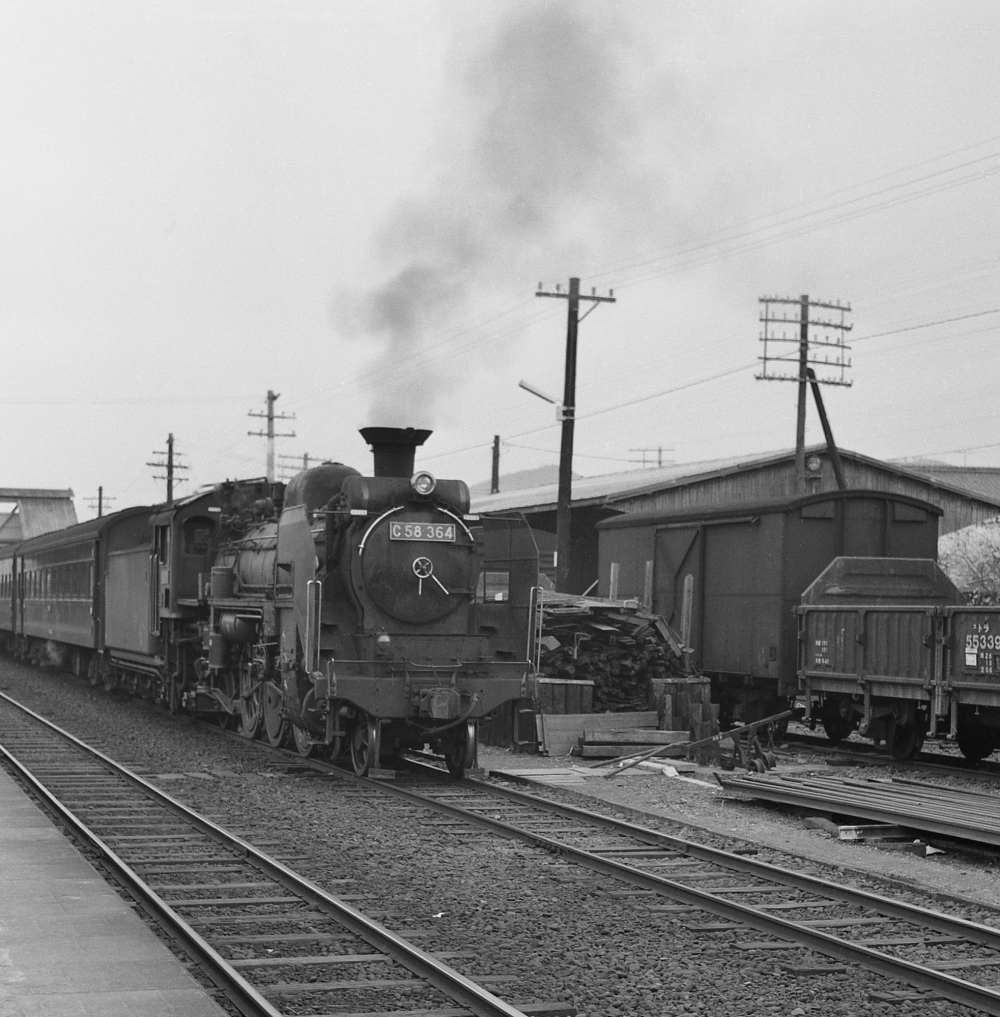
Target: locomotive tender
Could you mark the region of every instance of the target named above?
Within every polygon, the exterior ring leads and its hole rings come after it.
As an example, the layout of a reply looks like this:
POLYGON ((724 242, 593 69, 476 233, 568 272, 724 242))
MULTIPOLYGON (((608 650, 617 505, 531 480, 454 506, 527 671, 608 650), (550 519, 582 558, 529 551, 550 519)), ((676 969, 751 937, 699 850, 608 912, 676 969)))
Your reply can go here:
POLYGON ((854 729, 887 745, 898 759, 916 754, 928 732, 953 736, 968 759, 980 759, 1000 746, 1000 608, 963 606, 958 592, 936 564, 939 509, 928 502, 880 491, 855 490, 816 494, 760 504, 743 504, 654 515, 628 515, 598 524, 601 582, 617 564, 619 596, 643 598, 682 634, 693 667, 712 678, 712 699, 719 704, 722 723, 756 719, 783 711, 802 698, 808 721, 820 720, 832 742, 843 739, 854 729))
POLYGON ((167 506, 133 508, 21 543, 0 552, 0 629, 15 655, 70 668, 109 689, 125 688, 180 709, 215 715, 221 723, 278 746, 289 739, 303 755, 320 749, 334 758, 348 748, 355 772, 365 774, 385 755, 430 744, 457 776, 476 763, 477 721, 505 702, 534 694, 534 677, 529 661, 529 625, 537 581, 537 551, 524 521, 472 517, 467 485, 413 470, 415 451, 430 431, 373 427, 360 431, 375 453, 374 477, 336 462, 297 474, 285 489, 262 480, 227 482, 167 506))

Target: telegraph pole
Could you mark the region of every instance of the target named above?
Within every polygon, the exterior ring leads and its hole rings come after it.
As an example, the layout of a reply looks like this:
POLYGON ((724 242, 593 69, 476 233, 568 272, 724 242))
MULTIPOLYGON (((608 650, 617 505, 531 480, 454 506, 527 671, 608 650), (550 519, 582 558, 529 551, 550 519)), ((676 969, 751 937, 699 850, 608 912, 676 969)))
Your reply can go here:
POLYGON ((265 413, 249 411, 248 416, 267 420, 267 430, 254 432, 249 430, 248 435, 266 437, 267 441, 267 450, 266 467, 267 479, 269 483, 275 483, 275 467, 274 438, 279 437, 295 437, 295 432, 276 434, 274 428, 275 420, 295 419, 295 415, 274 414, 274 403, 281 396, 268 389, 267 396, 267 409, 265 413))
MULTIPOLYGON (((846 370, 852 366, 846 355, 850 348, 845 341, 846 335, 853 327, 844 316, 852 311, 850 305, 812 301, 807 294, 798 298, 763 297, 758 300, 763 307, 759 318, 764 326, 759 340, 763 343, 762 371, 756 376, 758 380, 795 381, 798 387, 795 457, 795 482, 798 493, 806 493, 805 452, 806 406, 808 385, 812 382, 817 393, 819 384, 850 386, 852 382, 846 378, 846 370), (794 344, 798 352, 769 353, 769 345, 777 344, 794 344), (797 363, 796 374, 775 373, 774 365, 797 363), (834 351, 825 353, 822 359, 810 350, 816 347, 834 351), (798 324, 798 335, 787 336, 786 328, 798 324), (788 317, 788 305, 798 305, 797 316, 788 317), (813 367, 825 368, 828 373, 823 377, 816 376, 813 367), (810 317, 816 312, 832 312, 829 318, 810 317), (810 325, 820 333, 810 337, 810 325)), ((824 413, 824 432, 829 428, 824 413)))
POLYGON ((281 461, 279 468, 282 472, 282 480, 301 471, 307 471, 310 467, 310 461, 317 458, 306 452, 301 455, 303 456, 279 454, 277 458, 281 461))
POLYGON ((580 278, 570 277, 568 292, 563 292, 559 284, 554 291, 544 291, 541 282, 535 295, 568 300, 567 333, 563 399, 557 511, 557 553, 556 586, 558 592, 570 592, 571 536, 571 500, 572 466, 575 414, 575 395, 578 324, 601 302, 616 302, 612 291, 606 296, 598 296, 593 288, 591 294, 580 296, 580 278), (580 300, 590 301, 593 306, 580 318, 579 313, 580 300))
POLYGON ((97 498, 87 498, 88 507, 97 509, 97 514, 98 518, 103 517, 103 509, 105 502, 109 503, 117 500, 113 495, 106 498, 103 495, 103 486, 99 486, 97 498))
POLYGON ((500 443, 500 435, 495 435, 493 440, 492 453, 491 494, 499 493, 500 443))
POLYGON ((630 448, 629 451, 641 454, 642 460, 630 460, 630 463, 640 464, 643 469, 647 466, 646 453, 656 453, 656 466, 661 468, 664 464, 663 455, 664 451, 671 452, 672 448, 665 448, 661 445, 654 448, 630 448))
MULTIPOLYGON (((165 475, 156 475, 153 479, 166 479, 166 504, 170 506, 173 502, 173 490, 175 479, 175 471, 189 469, 186 465, 175 463, 174 442, 174 434, 170 433, 167 440, 167 451, 155 451, 153 455, 165 456, 165 461, 147 462, 148 466, 165 470, 165 475)), ((177 478, 178 482, 184 478, 177 478)))

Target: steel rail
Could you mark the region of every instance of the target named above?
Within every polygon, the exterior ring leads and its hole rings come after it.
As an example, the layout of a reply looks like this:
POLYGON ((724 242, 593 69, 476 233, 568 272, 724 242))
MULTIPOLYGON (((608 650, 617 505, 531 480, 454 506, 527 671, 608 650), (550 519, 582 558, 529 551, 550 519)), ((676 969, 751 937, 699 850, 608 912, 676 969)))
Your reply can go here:
MULTIPOLYGON (((639 869, 545 835, 537 833, 401 788, 370 780, 381 791, 443 813, 568 858, 588 868, 790 942, 804 945, 826 956, 856 964, 905 983, 923 986, 957 1002, 1000 1016, 1000 991, 844 940, 801 923, 777 917, 759 909, 639 869)), ((504 796, 570 818, 586 819, 648 843, 723 864, 727 867, 830 898, 866 906, 882 914, 1000 950, 1000 929, 920 908, 714 849, 708 848, 639 827, 502 788, 504 796)), ((489 784, 488 793, 498 790, 489 784)))
POLYGON ((825 753, 841 760, 857 760, 860 765, 872 765, 887 766, 897 769, 937 772, 953 775, 958 774, 968 774, 992 780, 1000 779, 1000 763, 990 758, 971 764, 964 756, 935 749, 930 738, 915 758, 900 760, 893 759, 886 749, 881 749, 872 742, 853 742, 846 739, 833 743, 825 736, 810 732, 788 731, 782 740, 825 753))
MULTIPOLYGON (((477 1017, 524 1017, 524 1012, 512 1006, 463 975, 271 857, 191 809, 115 761, 1 692, 0 698, 101 763, 218 842, 238 850, 280 884, 316 906, 438 990, 467 1007, 477 1017)), ((0 752, 62 818, 99 851, 122 881, 206 968, 219 977, 226 992, 248 1014, 279 1017, 282 1015, 248 983, 99 836, 69 810, 24 766, 1 744, 0 752)))
MULTIPOLYGON (((822 811, 841 811, 858 817, 900 825, 949 837, 1000 847, 1000 817, 984 816, 982 811, 962 814, 971 822, 961 823, 930 815, 919 809, 940 805, 939 801, 914 802, 911 794, 907 808, 897 800, 889 804, 872 795, 879 787, 875 784, 858 786, 818 784, 812 787, 786 780, 779 782, 773 778, 732 777, 716 775, 720 785, 728 790, 739 791, 764 800, 822 811), (869 792, 861 797, 861 790, 869 792)), ((955 808, 947 808, 946 815, 957 816, 955 808)), ((955 796, 962 794, 956 789, 951 793, 955 796)))
POLYGON ((44 786, 38 778, 0 743, 0 754, 56 815, 80 837, 101 855, 103 863, 113 871, 116 877, 141 904, 145 910, 181 944, 186 952, 204 968, 242 1013, 256 1017, 283 1017, 280 1013, 244 979, 99 836, 44 786))

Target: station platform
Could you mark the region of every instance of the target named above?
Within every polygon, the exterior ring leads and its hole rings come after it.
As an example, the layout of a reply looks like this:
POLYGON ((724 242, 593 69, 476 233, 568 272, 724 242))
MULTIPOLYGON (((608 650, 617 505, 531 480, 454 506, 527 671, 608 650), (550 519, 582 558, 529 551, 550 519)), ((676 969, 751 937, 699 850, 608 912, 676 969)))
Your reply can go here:
POLYGON ((5 771, 0 770, 0 1017, 224 1017, 225 1011, 210 997, 169 950, 5 771))

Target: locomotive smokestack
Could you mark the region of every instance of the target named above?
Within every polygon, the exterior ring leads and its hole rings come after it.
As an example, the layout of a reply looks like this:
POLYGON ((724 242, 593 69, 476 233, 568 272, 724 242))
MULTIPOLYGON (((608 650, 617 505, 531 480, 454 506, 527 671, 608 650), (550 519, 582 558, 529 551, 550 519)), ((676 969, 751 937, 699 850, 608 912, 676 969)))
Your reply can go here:
POLYGON ((415 449, 426 441, 433 431, 413 428, 368 427, 359 430, 363 438, 371 447, 374 455, 374 476, 379 477, 393 477, 409 479, 413 475, 414 469, 415 449))

